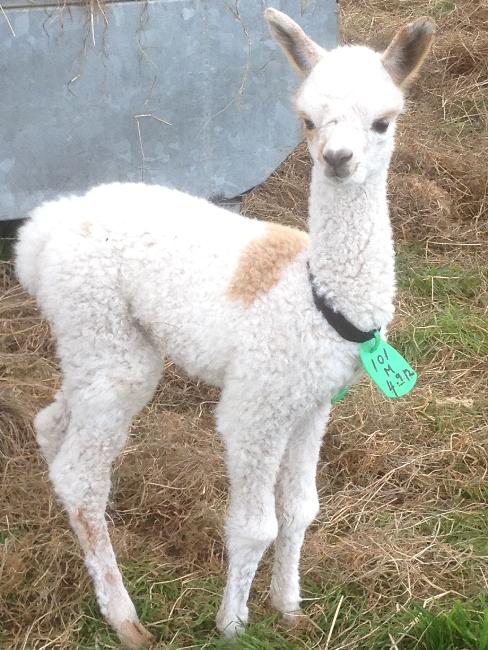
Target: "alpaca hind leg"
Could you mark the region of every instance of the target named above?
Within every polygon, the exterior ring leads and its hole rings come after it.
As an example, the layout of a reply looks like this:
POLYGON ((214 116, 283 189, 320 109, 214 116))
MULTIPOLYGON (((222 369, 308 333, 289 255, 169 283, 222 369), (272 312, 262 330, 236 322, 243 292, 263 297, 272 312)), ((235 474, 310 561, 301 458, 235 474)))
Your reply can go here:
POLYGON ((276 488, 276 505, 279 528, 275 544, 275 555, 271 587, 271 597, 273 605, 283 613, 284 620, 290 625, 299 621, 300 607, 300 591, 299 568, 300 553, 306 529, 316 516, 319 506, 315 480, 320 448, 329 412, 329 404, 307 416, 290 438, 283 459, 276 488))
MULTIPOLYGON (((85 557, 85 563, 92 579, 101 612, 116 631, 122 642, 129 648, 138 648, 151 642, 151 635, 145 631, 138 619, 135 609, 123 583, 109 536, 105 516, 105 509, 110 487, 110 476, 111 464, 118 451, 118 443, 114 446, 96 436, 101 431, 93 422, 91 432, 75 420, 72 424, 62 446, 50 468, 50 476, 56 492, 66 508, 71 525, 78 538, 85 557)), ((122 426, 127 427, 127 422, 116 421, 115 412, 107 411, 107 414, 114 416, 113 423, 120 430, 122 426)))
MULTIPOLYGON (((140 339, 134 349, 125 348, 121 364, 117 365, 115 353, 102 363, 99 355, 96 359, 96 371, 85 373, 89 380, 82 380, 79 373, 75 378, 66 375, 67 394, 70 416, 67 431, 60 449, 50 465, 50 476, 56 492, 66 508, 72 527, 78 538, 85 556, 85 562, 94 584, 97 599, 102 613, 115 630, 125 646, 134 649, 150 645, 153 639, 140 623, 133 604, 124 586, 110 539, 105 518, 105 510, 110 488, 111 464, 125 443, 132 418, 152 395, 158 381, 162 364, 154 351, 140 339)), ((115 350, 108 348, 109 354, 115 350)))
POLYGON ((228 576, 223 598, 217 617, 217 628, 230 639, 241 631, 248 617, 247 602, 252 581, 261 557, 276 536, 277 530, 274 490, 276 478, 286 443, 286 433, 276 427, 275 417, 265 417, 269 408, 269 403, 238 397, 239 403, 229 395, 224 393, 218 411, 218 425, 226 443, 227 465, 231 485, 229 506, 226 523, 226 546, 228 558, 228 576))
POLYGON ((34 426, 36 433, 36 438, 44 456, 49 463, 54 459, 63 441, 69 421, 69 412, 62 391, 58 391, 53 402, 38 413, 34 420, 34 426))

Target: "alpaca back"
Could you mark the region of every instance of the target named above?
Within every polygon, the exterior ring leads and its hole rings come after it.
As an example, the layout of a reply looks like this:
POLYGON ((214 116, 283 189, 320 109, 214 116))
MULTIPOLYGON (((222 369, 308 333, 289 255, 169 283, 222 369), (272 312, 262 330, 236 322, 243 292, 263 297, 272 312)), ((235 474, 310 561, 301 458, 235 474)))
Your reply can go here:
MULTIPOLYGON (((32 212, 27 222, 21 227, 16 248, 16 270, 22 285, 36 298, 40 280, 48 278, 50 270, 57 258, 66 260, 66 275, 78 255, 88 256, 95 267, 100 257, 111 258, 113 266, 121 266, 128 280, 137 274, 140 280, 141 269, 153 264, 161 269, 166 266, 168 275, 202 263, 207 273, 212 274, 212 262, 216 265, 220 261, 229 269, 250 239, 258 235, 262 227, 259 222, 231 213, 200 199, 166 188, 141 184, 123 184, 116 183, 96 187, 83 196, 67 196, 43 204, 32 212), (157 264, 158 256, 162 263, 157 264)), ((90 271, 88 267, 84 273, 88 279, 90 271)))
MULTIPOLYGON (((60 348, 69 335, 102 327, 108 312, 116 306, 122 318, 132 321, 142 327, 163 356, 168 355, 189 373, 219 386, 237 342, 245 349, 260 319, 276 318, 280 310, 261 304, 280 277, 268 273, 273 281, 267 284, 259 274, 259 264, 264 255, 266 264, 276 273, 275 248, 268 252, 266 234, 271 231, 272 237, 283 248, 277 227, 226 211, 203 200, 166 188, 141 184, 110 184, 95 188, 83 196, 71 196, 41 205, 20 231, 16 263, 20 281, 37 300, 43 314, 51 323, 60 348)), ((299 242, 306 242, 306 235, 297 233, 299 242)))

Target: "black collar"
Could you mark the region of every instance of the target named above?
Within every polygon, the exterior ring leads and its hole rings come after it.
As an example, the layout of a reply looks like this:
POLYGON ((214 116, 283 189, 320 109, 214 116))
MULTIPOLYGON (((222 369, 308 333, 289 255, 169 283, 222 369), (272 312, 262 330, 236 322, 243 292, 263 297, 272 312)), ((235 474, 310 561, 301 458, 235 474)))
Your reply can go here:
POLYGON ((362 343, 374 338, 375 334, 378 330, 371 330, 366 332, 358 329, 340 312, 334 310, 327 302, 324 296, 318 295, 315 285, 315 278, 310 270, 309 264, 307 264, 308 273, 311 286, 314 303, 319 312, 320 311, 331 327, 333 327, 340 336, 349 342, 362 343))

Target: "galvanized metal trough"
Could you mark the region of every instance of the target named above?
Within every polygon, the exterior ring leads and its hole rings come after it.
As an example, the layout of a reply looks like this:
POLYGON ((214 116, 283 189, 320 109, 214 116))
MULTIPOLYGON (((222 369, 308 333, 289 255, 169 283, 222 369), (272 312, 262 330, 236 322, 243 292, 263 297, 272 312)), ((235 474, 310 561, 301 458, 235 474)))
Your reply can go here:
MULTIPOLYGON (((261 13, 268 3, 258 0, 151 0, 101 3, 97 11, 75 2, 54 3, 49 0, 2 0, 0 16, 0 219, 18 219, 42 201, 61 193, 80 192, 98 183, 114 181, 143 181, 168 185, 210 198, 235 196, 264 181, 299 141, 299 125, 289 105, 297 80, 281 52, 269 34, 261 13)), ((336 41, 336 3, 332 0, 276 0, 270 4, 294 17, 318 42, 332 47, 336 41)))

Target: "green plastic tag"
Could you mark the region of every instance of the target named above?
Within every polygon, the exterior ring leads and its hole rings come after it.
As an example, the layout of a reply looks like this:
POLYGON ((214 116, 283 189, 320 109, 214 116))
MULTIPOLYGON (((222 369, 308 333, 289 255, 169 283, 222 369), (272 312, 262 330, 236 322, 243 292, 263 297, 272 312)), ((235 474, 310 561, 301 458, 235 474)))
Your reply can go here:
POLYGON ((417 374, 404 358, 400 355, 398 351, 381 338, 380 332, 377 332, 374 339, 362 343, 360 347, 360 357, 366 371, 380 389, 387 397, 395 399, 403 396, 409 393, 415 385, 417 378, 417 374))
POLYGON ((347 386, 340 391, 332 398, 331 402, 333 405, 340 401, 347 395, 349 391, 349 387, 347 386))

